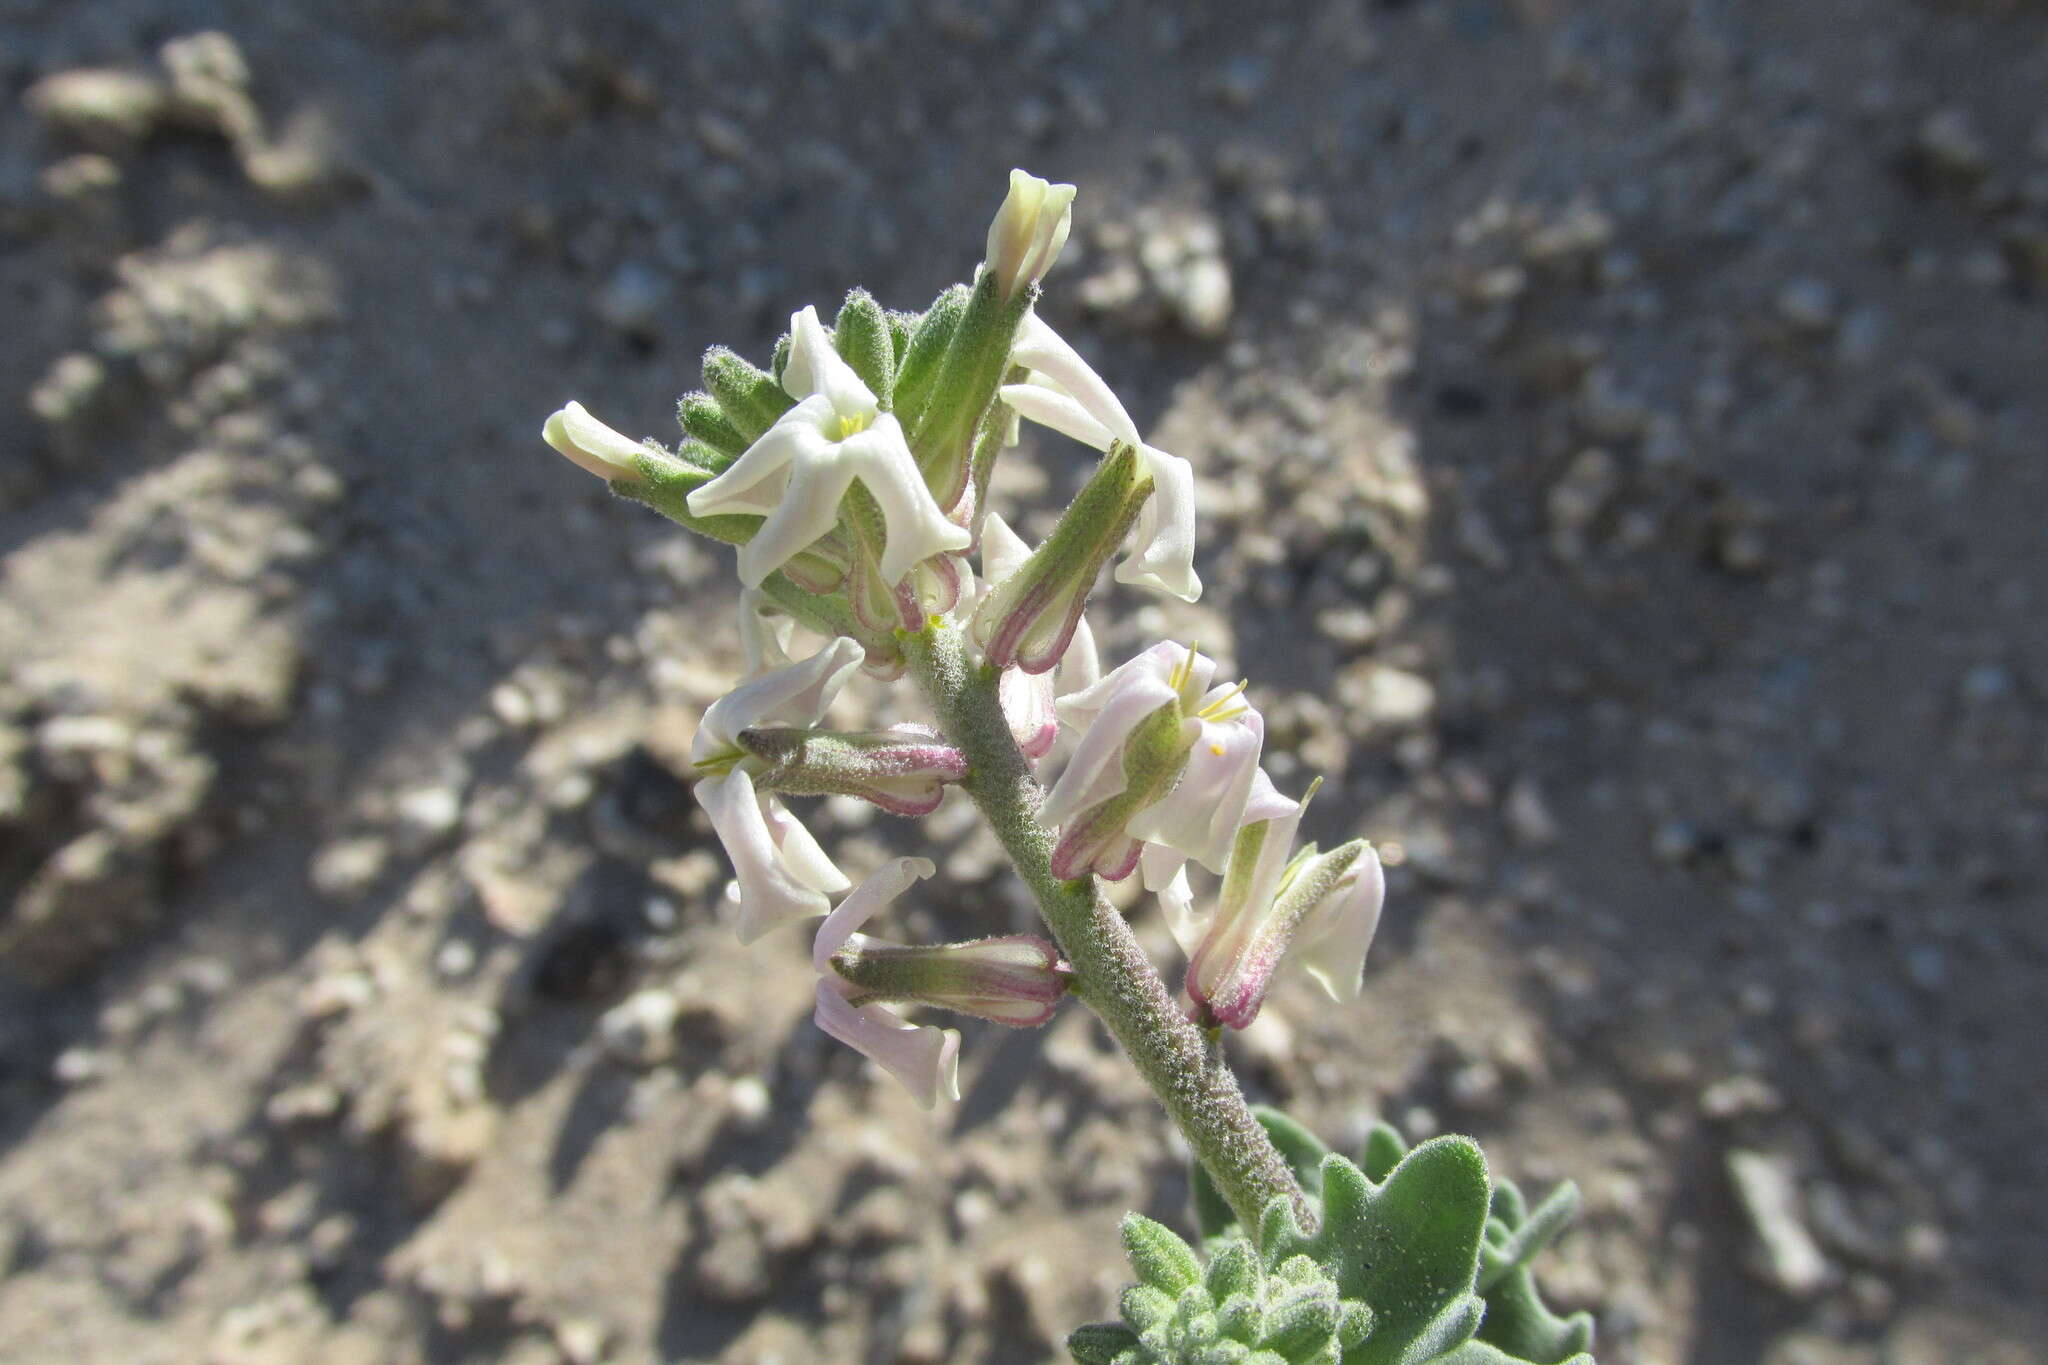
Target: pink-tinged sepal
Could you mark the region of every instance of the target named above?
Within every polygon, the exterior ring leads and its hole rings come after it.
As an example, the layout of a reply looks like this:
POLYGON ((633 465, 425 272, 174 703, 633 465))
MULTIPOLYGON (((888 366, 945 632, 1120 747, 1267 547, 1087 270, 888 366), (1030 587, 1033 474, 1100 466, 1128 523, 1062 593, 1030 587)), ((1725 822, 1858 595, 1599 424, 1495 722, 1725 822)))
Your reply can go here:
POLYGON ((925 726, 907 725, 881 731, 847 732, 789 728, 767 728, 744 730, 737 738, 738 746, 766 765, 753 778, 756 789, 790 795, 846 795, 866 800, 892 813, 912 817, 930 814, 941 803, 945 784, 962 780, 969 770, 963 753, 925 726))
POLYGON ((976 610, 969 627, 988 661, 999 667, 1018 666, 1033 674, 1053 670, 1068 648, 1103 566, 1136 518, 1143 500, 1134 450, 1117 445, 1103 461, 1038 549, 1019 555, 1024 544, 992 515, 983 530, 984 577, 993 585, 976 610))
POLYGON ((1027 934, 948 944, 907 946, 855 935, 828 960, 852 1003, 915 1004, 940 1008, 1012 1027, 1035 1027, 1048 1021, 1069 989, 1072 973, 1050 941, 1027 934))

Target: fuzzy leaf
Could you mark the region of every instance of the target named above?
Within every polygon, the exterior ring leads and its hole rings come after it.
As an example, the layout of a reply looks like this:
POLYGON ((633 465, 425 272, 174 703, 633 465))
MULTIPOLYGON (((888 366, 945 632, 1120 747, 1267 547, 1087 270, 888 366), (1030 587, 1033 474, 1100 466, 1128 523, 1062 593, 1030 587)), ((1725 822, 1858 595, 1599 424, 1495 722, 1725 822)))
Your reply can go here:
POLYGON ((1360 1166, 1368 1178, 1376 1182, 1384 1181, 1408 1151, 1407 1144, 1390 1124, 1379 1123, 1369 1132, 1361 1155, 1360 1166))
POLYGON ((1414 1149, 1376 1186, 1354 1164, 1334 1153, 1322 1162, 1321 1223, 1312 1237, 1300 1231, 1284 1198, 1268 1208, 1261 1245, 1269 1264, 1293 1254, 1307 1254, 1332 1272, 1342 1298, 1361 1300, 1374 1310, 1374 1329, 1346 1357, 1347 1365, 1405 1365, 1457 1347, 1477 1329, 1481 1304, 1471 1292, 1491 1190, 1485 1159, 1477 1146, 1465 1138, 1442 1136, 1414 1149))
POLYGON ((1138 1335, 1123 1323, 1098 1323, 1077 1328, 1067 1339, 1068 1350, 1078 1365, 1112 1365, 1119 1355, 1138 1347, 1138 1335))
POLYGON ((1528 1262, 1557 1236, 1578 1210, 1579 1198, 1576 1187, 1566 1182, 1529 1213, 1517 1186, 1504 1179, 1495 1190, 1477 1286, 1486 1303, 1486 1314, 1478 1335, 1480 1341, 1503 1352, 1506 1358, 1538 1365, 1558 1365, 1589 1350, 1593 1335, 1592 1318, 1583 1311, 1561 1318, 1544 1304, 1528 1262))

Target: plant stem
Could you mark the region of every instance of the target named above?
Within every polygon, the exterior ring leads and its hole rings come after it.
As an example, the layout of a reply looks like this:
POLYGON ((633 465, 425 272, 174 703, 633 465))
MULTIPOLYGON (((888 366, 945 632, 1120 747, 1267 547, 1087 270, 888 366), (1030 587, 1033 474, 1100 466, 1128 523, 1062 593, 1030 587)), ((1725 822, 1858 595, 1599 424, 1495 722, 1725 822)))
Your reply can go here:
POLYGON ((941 622, 901 636, 905 655, 949 740, 966 753, 970 773, 962 784, 1002 842, 1072 968, 1082 997, 1105 1022, 1186 1139, 1249 1235, 1256 1239, 1263 1210, 1276 1196, 1288 1197, 1305 1223, 1309 1212, 1292 1172, 1242 1097, 1234 1076, 1176 1005, 1122 915, 1107 902, 1095 877, 1063 882, 1050 871, 1051 838, 1035 817, 1043 795, 1011 735, 1000 706, 996 675, 970 661, 959 627, 941 622))

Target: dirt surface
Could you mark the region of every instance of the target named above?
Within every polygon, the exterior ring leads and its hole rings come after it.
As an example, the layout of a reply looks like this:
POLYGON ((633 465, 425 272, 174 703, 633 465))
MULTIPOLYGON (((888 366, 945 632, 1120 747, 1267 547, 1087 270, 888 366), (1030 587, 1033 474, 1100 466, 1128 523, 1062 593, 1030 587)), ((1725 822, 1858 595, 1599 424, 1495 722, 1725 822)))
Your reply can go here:
MULTIPOLYGON (((658 436, 713 341, 762 357, 792 309, 862 284, 905 308, 970 272, 1011 164, 1081 185, 1075 235, 1043 305, 1201 479, 1206 597, 1191 609, 1116 590, 1096 612, 1115 658, 1171 632, 1251 675, 1282 787, 1327 773, 1312 832, 1372 835, 1396 867, 1363 1002, 1342 1010, 1291 987, 1237 1046, 1249 1087, 1348 1144, 1375 1118, 1475 1133, 1518 1179, 1579 1182, 1588 1211, 1544 1276, 1552 1299, 1598 1312, 1604 1365, 1901 1365, 2048 1360, 2048 1078, 2040 1043, 2047 824, 2048 12, 2034 4, 1421 0, 1289 7, 972 4, 268 4, 0 2, 0 1131, 0 1359, 25 1362, 1051 1361, 1064 1330, 1111 1309, 1123 1208, 1184 1223, 1184 1158, 1132 1074, 1078 1009, 1036 1034, 968 1029, 964 1103, 934 1118, 811 1027, 801 936, 742 950, 720 918, 723 866, 679 761, 698 715, 738 667, 729 556, 604 493, 538 441, 542 416, 572 396, 622 428, 658 436)), ((936 839, 943 869, 905 928, 929 936, 1023 928, 1030 914, 959 807, 918 828, 828 802, 812 824, 853 872, 936 839)), ((1041 439, 1003 467, 997 493, 1034 530, 1083 471, 1082 452, 1041 439)))

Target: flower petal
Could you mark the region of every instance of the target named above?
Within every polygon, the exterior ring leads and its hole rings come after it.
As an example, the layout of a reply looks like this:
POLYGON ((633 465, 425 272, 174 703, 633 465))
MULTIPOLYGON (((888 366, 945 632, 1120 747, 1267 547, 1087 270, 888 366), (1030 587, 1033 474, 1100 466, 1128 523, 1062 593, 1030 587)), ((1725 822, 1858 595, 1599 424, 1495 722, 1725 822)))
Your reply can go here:
POLYGON ((1063 390, 1049 384, 1024 383, 1001 386, 998 391, 1001 400, 1021 416, 1101 451, 1107 451, 1114 441, 1109 429, 1084 409, 1079 402, 1063 390))
POLYGON ((928 859, 905 857, 891 860, 861 882, 822 922, 814 939, 812 960, 815 971, 825 975, 830 969, 830 960, 872 916, 885 908, 917 881, 935 875, 935 865, 928 859))
POLYGON ((736 747, 740 731, 773 726, 808 727, 817 724, 865 654, 859 644, 846 637, 837 637, 824 648, 798 663, 778 668, 738 686, 708 707, 700 723, 691 750, 692 762, 700 762, 736 747))
POLYGON ((879 1064, 907 1088, 921 1108, 931 1110, 940 1096, 959 1100, 958 1066, 959 1034, 956 1030, 910 1025, 881 1005, 852 1006, 829 978, 819 980, 813 1019, 821 1030, 879 1064))
POLYGON ((623 478, 638 480, 637 460, 649 450, 646 445, 625 436, 594 417, 578 402, 572 401, 546 419, 542 438, 552 447, 583 469, 609 481, 623 478))
POLYGON ((786 392, 801 401, 816 396, 827 398, 837 415, 871 417, 878 410, 877 398, 834 346, 814 306, 807 306, 790 317, 791 351, 785 364, 782 383, 786 392))
POLYGON ((739 769, 699 781, 694 794, 709 816, 733 866, 739 893, 739 938, 748 944, 786 922, 828 913, 831 907, 826 892, 849 884, 801 826, 775 801, 758 797, 746 771, 739 769))
MULTIPOLYGON (((1048 826, 1061 826, 1078 814, 1123 793, 1127 783, 1123 762, 1125 743, 1140 722, 1155 711, 1176 701, 1176 693, 1162 678, 1138 670, 1119 679, 1114 674, 1080 697, 1085 697, 1116 682, 1090 713, 1075 752, 1040 808, 1039 821, 1048 826)), ((1058 703, 1062 720, 1071 722, 1070 698, 1058 703)))
POLYGON ((1156 589, 1190 602, 1200 599, 1201 583, 1193 567, 1195 536, 1195 504, 1192 468, 1188 461, 1148 445, 1139 447, 1154 481, 1154 490, 1138 513, 1131 554, 1114 570, 1116 581, 1156 589))
POLYGON ((1113 439, 1139 446, 1139 434, 1130 416, 1112 390, 1074 348, 1036 314, 1027 314, 1013 341, 1010 356, 1012 363, 1039 372, 1066 392, 1082 410, 1109 432, 1113 439))
POLYGON ((1202 722, 1202 732, 1190 751, 1188 764, 1178 784, 1165 798, 1135 815, 1128 826, 1133 836, 1150 842, 1168 845, 1220 875, 1228 857, 1257 776, 1263 737, 1263 720, 1255 710, 1223 723, 1202 722))
POLYGON ((1321 985, 1331 998, 1341 1003, 1357 999, 1362 989, 1362 968, 1381 915, 1385 893, 1385 875, 1375 850, 1368 847, 1343 884, 1311 912, 1299 932, 1289 958, 1321 985))
POLYGON ((882 509, 886 538, 879 569, 884 580, 892 586, 900 581, 914 565, 936 554, 967 549, 973 539, 969 531, 950 520, 932 496, 894 414, 882 414, 866 429, 842 443, 843 456, 882 509))
POLYGON ((834 417, 828 400, 820 397, 805 400, 781 416, 724 471, 689 494, 685 502, 692 515, 735 514, 767 515, 781 505, 790 467, 816 457, 828 443, 823 427, 834 417))

